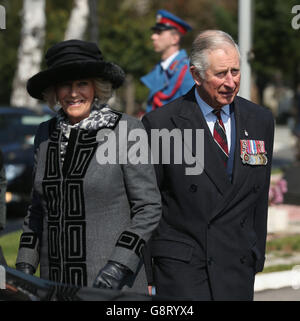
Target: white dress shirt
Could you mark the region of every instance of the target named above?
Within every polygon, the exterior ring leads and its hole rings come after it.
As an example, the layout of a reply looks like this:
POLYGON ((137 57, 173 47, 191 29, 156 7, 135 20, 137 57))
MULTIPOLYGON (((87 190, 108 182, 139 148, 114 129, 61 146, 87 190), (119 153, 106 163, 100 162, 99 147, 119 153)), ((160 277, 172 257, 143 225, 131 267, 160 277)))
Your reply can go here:
POLYGON ((166 59, 162 61, 161 60, 161 64, 160 62, 162 68, 164 69, 162 70, 167 70, 173 59, 178 55, 179 51, 179 50, 177 51, 166 59))

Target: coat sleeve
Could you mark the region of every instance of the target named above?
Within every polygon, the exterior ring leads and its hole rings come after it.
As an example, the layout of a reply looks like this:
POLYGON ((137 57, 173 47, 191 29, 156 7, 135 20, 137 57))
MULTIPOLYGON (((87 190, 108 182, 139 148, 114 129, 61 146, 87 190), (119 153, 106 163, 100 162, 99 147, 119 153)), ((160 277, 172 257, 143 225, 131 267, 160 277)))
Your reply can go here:
MULTIPOLYGON (((156 177, 157 182, 159 189, 161 189, 164 181, 163 167, 162 162, 161 156, 162 154, 160 149, 158 149, 158 156, 157 154, 158 162, 154 166, 156 177)), ((159 127, 149 120, 148 114, 147 114, 143 117, 142 122, 143 124, 147 133, 149 146, 153 147, 151 144, 151 129, 159 129, 159 127)), ((156 149, 155 147, 154 150, 156 149)))
POLYGON ((128 159, 127 163, 121 165, 123 174, 124 182, 131 211, 131 218, 129 227, 121 233, 116 244, 112 257, 110 259, 125 265, 135 273, 139 265, 142 251, 145 244, 149 239, 153 231, 158 225, 161 215, 161 200, 155 177, 154 169, 149 158, 150 152, 147 142, 147 136, 144 128, 141 122, 136 119, 128 118, 127 126, 129 132, 136 129, 143 139, 135 143, 128 141, 127 152, 128 150, 128 159), (136 154, 137 148, 147 153, 141 162, 136 162, 135 157, 131 154, 136 154))
POLYGON ((21 234, 18 253, 16 263, 20 263, 22 262, 27 263, 31 265, 36 269, 39 263, 39 246, 42 235, 43 225, 43 210, 39 193, 35 190, 34 185, 35 176, 39 154, 39 146, 45 136, 47 136, 49 131, 48 128, 48 122, 43 122, 38 128, 37 132, 35 136, 34 147, 34 163, 32 176, 33 186, 31 193, 31 202, 27 210, 27 214, 24 219, 23 228, 23 233, 21 234))
POLYGON ((254 215, 254 227, 257 237, 257 243, 255 248, 257 249, 256 254, 256 260, 255 273, 262 271, 264 267, 265 257, 265 253, 267 233, 267 227, 268 199, 270 183, 271 167, 273 151, 274 135, 274 120, 272 116, 270 116, 269 125, 267 128, 268 132, 267 133, 269 150, 268 151, 268 165, 266 177, 266 182, 267 182, 264 186, 260 196, 256 203, 254 215))
MULTIPOLYGON (((144 249, 143 254, 144 261, 146 274, 148 283, 150 285, 154 285, 153 265, 152 261, 151 248, 151 242, 152 241, 148 242, 144 249)), ((155 164, 154 166, 156 177, 157 182, 159 189, 162 189, 164 178, 162 161, 160 158, 161 154, 159 149, 159 156, 158 154, 159 159, 158 164, 155 164)), ((149 146, 151 146, 151 128, 160 128, 151 121, 149 119, 149 114, 147 114, 143 117, 142 121, 147 133, 148 138, 149 146)))

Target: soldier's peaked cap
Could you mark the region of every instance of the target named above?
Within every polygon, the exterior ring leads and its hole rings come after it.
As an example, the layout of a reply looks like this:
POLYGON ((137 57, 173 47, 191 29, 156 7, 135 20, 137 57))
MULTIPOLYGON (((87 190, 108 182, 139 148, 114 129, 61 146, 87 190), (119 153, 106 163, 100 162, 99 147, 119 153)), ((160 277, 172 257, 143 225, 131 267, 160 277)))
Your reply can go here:
POLYGON ((156 19, 156 23, 151 29, 154 31, 160 31, 167 30, 176 29, 183 35, 192 29, 190 25, 186 22, 180 18, 171 13, 166 10, 158 10, 157 13, 156 19))

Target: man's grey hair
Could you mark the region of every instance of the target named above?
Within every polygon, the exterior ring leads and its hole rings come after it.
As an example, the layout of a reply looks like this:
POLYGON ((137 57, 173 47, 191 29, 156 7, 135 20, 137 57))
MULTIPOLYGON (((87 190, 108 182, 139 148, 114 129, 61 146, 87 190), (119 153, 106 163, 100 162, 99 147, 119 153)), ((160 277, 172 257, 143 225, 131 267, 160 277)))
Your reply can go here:
MULTIPOLYGON (((113 90, 111 82, 102 80, 103 79, 98 78, 94 78, 92 79, 91 79, 94 85, 95 94, 95 98, 98 98, 99 103, 102 104, 106 104, 113 94, 113 90)), ((58 103, 54 86, 51 86, 44 91, 43 94, 44 99, 50 108, 55 111, 58 103)))
POLYGON ((209 66, 208 57, 208 53, 213 50, 224 48, 224 46, 230 46, 234 47, 237 51, 240 59, 240 54, 238 46, 233 39, 229 34, 223 31, 219 30, 207 30, 200 33, 195 39, 192 45, 190 56, 190 65, 195 66, 201 78, 205 80, 205 72, 209 66))

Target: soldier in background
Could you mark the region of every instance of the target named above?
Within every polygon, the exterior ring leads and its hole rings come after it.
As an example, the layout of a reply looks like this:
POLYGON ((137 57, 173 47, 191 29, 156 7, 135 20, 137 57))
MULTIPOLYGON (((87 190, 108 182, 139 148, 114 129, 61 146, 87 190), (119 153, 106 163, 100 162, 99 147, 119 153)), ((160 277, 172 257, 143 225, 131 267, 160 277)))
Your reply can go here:
POLYGON ((189 70, 189 60, 186 52, 184 49, 180 49, 180 43, 182 36, 192 29, 185 21, 165 10, 159 10, 157 13, 157 23, 151 28, 153 32, 151 38, 153 42, 154 51, 161 54, 161 61, 157 64, 155 66, 151 72, 141 78, 141 80, 150 90, 147 102, 146 112, 151 111, 185 94, 194 84, 193 79, 189 70))

